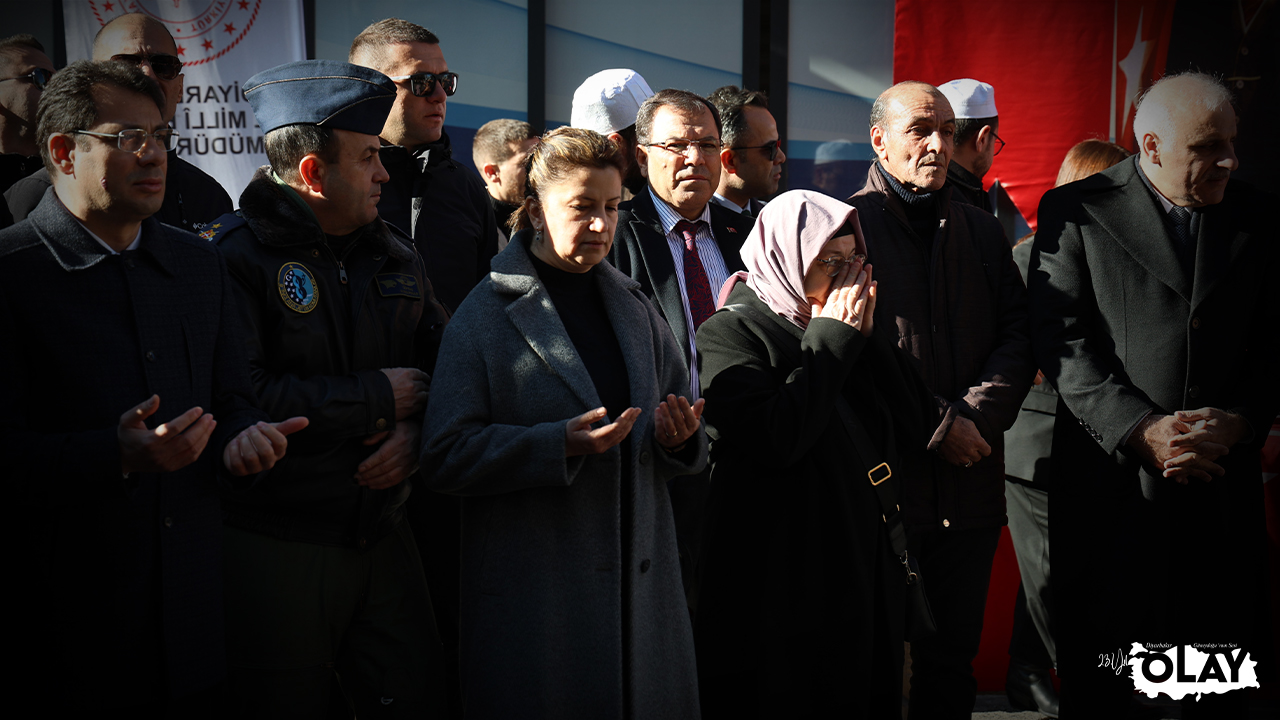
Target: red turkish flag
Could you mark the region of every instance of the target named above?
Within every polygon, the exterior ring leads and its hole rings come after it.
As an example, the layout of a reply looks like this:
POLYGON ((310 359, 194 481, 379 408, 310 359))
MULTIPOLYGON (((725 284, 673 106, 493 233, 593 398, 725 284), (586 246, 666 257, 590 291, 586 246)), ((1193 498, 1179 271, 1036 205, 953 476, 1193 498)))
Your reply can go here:
POLYGON ((1164 72, 1174 8, 1174 0, 1083 0, 1031 3, 1020 0, 990 0, 978 6, 946 0, 896 0, 893 81, 919 80, 936 85, 958 78, 973 78, 993 85, 1000 119, 999 134, 1008 144, 983 180, 988 189, 997 178, 1034 230, 1039 199, 1052 186, 1067 150, 1087 138, 1110 139, 1134 150, 1132 134, 1133 103, 1139 93, 1164 72))

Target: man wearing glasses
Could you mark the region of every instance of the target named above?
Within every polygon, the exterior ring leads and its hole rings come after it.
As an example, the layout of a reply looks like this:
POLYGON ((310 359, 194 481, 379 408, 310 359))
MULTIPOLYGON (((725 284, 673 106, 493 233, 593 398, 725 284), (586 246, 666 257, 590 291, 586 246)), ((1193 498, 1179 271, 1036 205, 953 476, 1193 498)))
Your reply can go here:
MULTIPOLYGON (((162 23, 142 13, 131 13, 119 16, 106 24, 94 38, 92 56, 93 60, 114 60, 136 65, 159 85, 165 100, 162 112, 164 123, 172 125, 183 90, 182 62, 178 59, 175 41, 162 23)), ((196 232, 196 227, 234 210, 231 198, 216 180, 189 162, 179 157, 171 147, 168 151, 168 169, 164 201, 156 217, 160 222, 196 232)), ((49 183, 48 174, 42 171, 15 184, 6 197, 15 220, 22 220, 38 203, 49 183)))
POLYGON ((54 187, 25 221, 0 232, 0 336, 13 339, 0 359, 0 373, 17 380, 0 396, 0 452, 12 492, 4 524, 12 542, 25 542, 26 551, 11 556, 10 578, 25 591, 11 598, 21 619, 8 646, 23 659, 10 682, 37 699, 51 716, 213 717, 224 665, 220 486, 256 487, 256 475, 284 455, 288 434, 309 424, 298 416, 273 425, 257 410, 228 269, 217 249, 193 235, 155 221, 166 185, 164 140, 173 132, 162 120, 163 97, 154 82, 133 66, 87 61, 71 64, 51 80, 40 101, 37 138, 54 187))
POLYGON ((847 201, 858 210, 878 283, 877 316, 896 332, 898 346, 915 357, 923 379, 935 396, 938 422, 928 446, 902 460, 909 553, 918 559, 938 631, 934 635, 911 638, 912 676, 909 719, 969 718, 977 690, 971 664, 978 651, 991 568, 1005 516, 1003 434, 1015 420, 1036 372, 1028 335, 1026 291, 999 222, 992 215, 960 200, 946 180, 957 122, 948 99, 935 86, 909 80, 891 87, 875 100, 870 115, 870 141, 877 158, 869 170, 865 187, 847 201))
POLYGON ((490 260, 498 251, 498 230, 487 200, 487 191, 479 175, 453 158, 449 135, 444 130, 447 100, 458 89, 458 74, 450 72, 437 36, 424 27, 394 17, 371 24, 353 40, 348 62, 379 70, 397 83, 397 99, 381 135, 384 145, 381 159, 392 179, 384 187, 379 209, 382 218, 411 234, 439 298, 452 313, 470 291, 489 271, 490 260))
MULTIPOLYGON (((41 92, 53 73, 53 67, 41 44, 32 35, 15 35, 0 40, 0 193, 4 192, 15 182, 40 168, 41 164, 36 138, 36 112, 41 92)), ((0 228, 7 225, 8 212, 0 202, 0 228)))
POLYGON ((735 86, 725 86, 714 91, 709 98, 720 114, 724 130, 721 157, 723 172, 713 202, 750 218, 756 218, 765 204, 763 199, 770 197, 777 192, 782 173, 781 165, 786 161, 786 153, 782 150, 776 122, 768 108, 767 96, 763 92, 743 90, 735 86))
POLYGON ((994 99, 994 88, 986 83, 966 78, 947 82, 938 88, 947 98, 955 114, 954 150, 947 174, 948 183, 954 188, 953 198, 968 202, 988 212, 993 212, 989 194, 983 190, 983 179, 992 166, 994 157, 1003 149, 1005 143, 998 135, 999 120, 994 99))
MULTIPOLYGON (((636 123, 636 159, 649 187, 621 205, 610 260, 617 269, 635 279, 671 327, 691 375, 691 401, 700 397, 695 333, 699 325, 714 312, 720 288, 731 273, 746 269, 738 253, 752 226, 752 220, 710 201, 721 177, 721 124, 718 112, 709 100, 687 91, 666 88, 646 100, 639 108, 636 123)), ((670 487, 685 588, 691 612, 696 610, 695 566, 709 471, 674 481, 670 487)))

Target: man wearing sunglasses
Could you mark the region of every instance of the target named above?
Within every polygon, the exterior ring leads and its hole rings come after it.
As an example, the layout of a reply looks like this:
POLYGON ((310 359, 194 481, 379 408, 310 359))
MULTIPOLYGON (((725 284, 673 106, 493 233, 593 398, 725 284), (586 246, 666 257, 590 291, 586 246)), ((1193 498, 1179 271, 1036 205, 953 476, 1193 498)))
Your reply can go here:
POLYGON ((952 105, 956 120, 953 155, 947 172, 947 181, 955 190, 952 197, 976 206, 988 212, 993 212, 989 194, 983 190, 983 179, 992 166, 994 157, 1003 149, 1005 143, 998 135, 999 120, 994 99, 994 88, 986 83, 967 78, 950 81, 938 87, 952 105))
POLYGON ((776 122, 768 108, 767 96, 763 92, 743 90, 735 86, 725 86, 714 91, 709 97, 720 113, 724 129, 721 161, 723 168, 718 189, 713 197, 713 202, 750 218, 755 218, 765 204, 763 200, 777 192, 782 173, 781 165, 786 161, 786 153, 782 150, 776 122))
MULTIPOLYGON (((41 44, 32 35, 15 35, 0 40, 0 193, 6 191, 12 184, 40 168, 41 164, 36 138, 36 110, 43 88, 53 73, 53 67, 41 44)), ((0 228, 10 223, 7 210, 0 202, 0 228)))
POLYGON ((447 100, 458 89, 458 74, 450 72, 436 35, 416 24, 391 17, 370 25, 353 40, 348 62, 376 69, 390 77, 397 85, 396 102, 381 135, 384 145, 381 159, 392 179, 384 186, 379 211, 383 219, 410 233, 427 266, 427 271, 439 299, 453 312, 476 284, 488 274, 490 259, 497 253, 498 233, 483 181, 476 172, 454 159, 450 139, 444 128, 447 100))
POLYGON ((164 197, 166 160, 161 90, 136 67, 82 60, 63 69, 49 84, 40 103, 37 138, 54 187, 25 221, 0 232, 0 336, 22 339, 7 346, 0 363, 4 377, 21 378, 0 395, 0 450, 12 492, 4 525, 11 540, 28 542, 25 552, 12 554, 9 578, 28 591, 11 598, 21 619, 8 646, 24 660, 8 681, 35 697, 52 716, 214 717, 218 686, 225 675, 220 485, 248 488, 285 453, 287 435, 309 424, 298 416, 273 425, 256 407, 230 275, 222 256, 207 241, 153 219, 164 197))
MULTIPOLYGON (((94 60, 114 60, 137 66, 158 84, 165 100, 161 115, 166 124, 172 124, 183 89, 182 63, 177 56, 176 43, 163 23, 141 13, 130 13, 116 17, 105 25, 94 38, 92 56, 94 60)), ((179 156, 169 148, 165 199, 156 217, 161 222, 192 231, 198 230, 197 226, 234 210, 230 196, 214 178, 179 156)), ((36 206, 49 184, 48 174, 42 171, 19 182, 5 195, 15 220, 20 220, 36 206)))

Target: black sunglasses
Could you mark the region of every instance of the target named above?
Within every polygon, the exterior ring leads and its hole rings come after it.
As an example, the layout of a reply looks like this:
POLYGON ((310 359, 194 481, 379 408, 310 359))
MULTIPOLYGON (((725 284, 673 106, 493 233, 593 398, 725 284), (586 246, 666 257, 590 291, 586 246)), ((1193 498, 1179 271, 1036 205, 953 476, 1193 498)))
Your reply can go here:
POLYGON ((769 162, 774 162, 781 147, 780 140, 775 140, 760 146, 751 146, 731 148, 733 150, 758 149, 765 149, 769 162))
POLYGON ((124 62, 139 66, 145 61, 151 66, 157 78, 168 81, 176 78, 183 68, 183 63, 176 56, 164 54, 143 55, 131 54, 118 54, 111 57, 112 60, 124 62))
POLYGON ((434 91, 437 80, 447 96, 452 96, 457 91, 458 75, 452 72, 436 73, 417 73, 409 75, 395 76, 389 78, 394 81, 400 81, 409 80, 411 93, 416 96, 423 97, 431 95, 434 91))
POLYGON ((36 68, 26 74, 14 77, 0 79, 0 82, 11 80, 25 80, 35 85, 40 89, 44 88, 53 75, 53 71, 48 70, 41 68, 36 68))

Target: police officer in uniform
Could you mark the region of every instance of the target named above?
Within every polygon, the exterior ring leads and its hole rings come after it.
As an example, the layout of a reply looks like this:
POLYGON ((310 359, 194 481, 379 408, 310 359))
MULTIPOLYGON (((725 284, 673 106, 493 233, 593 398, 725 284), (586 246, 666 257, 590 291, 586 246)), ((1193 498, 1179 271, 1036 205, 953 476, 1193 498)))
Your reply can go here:
POLYGON ((206 232, 226 256, 246 325, 250 371, 263 408, 272 418, 305 415, 311 422, 309 434, 290 448, 294 463, 276 470, 250 490, 225 498, 228 648, 232 690, 248 716, 324 717, 331 697, 341 697, 361 717, 395 717, 443 712, 442 650, 417 549, 402 510, 416 466, 421 415, 447 313, 436 300, 421 259, 409 238, 380 219, 376 207, 387 175, 380 162, 378 135, 395 100, 395 84, 377 71, 341 62, 314 60, 286 64, 252 76, 243 88, 264 133, 270 167, 261 168, 240 197, 240 211, 217 219, 206 232))

